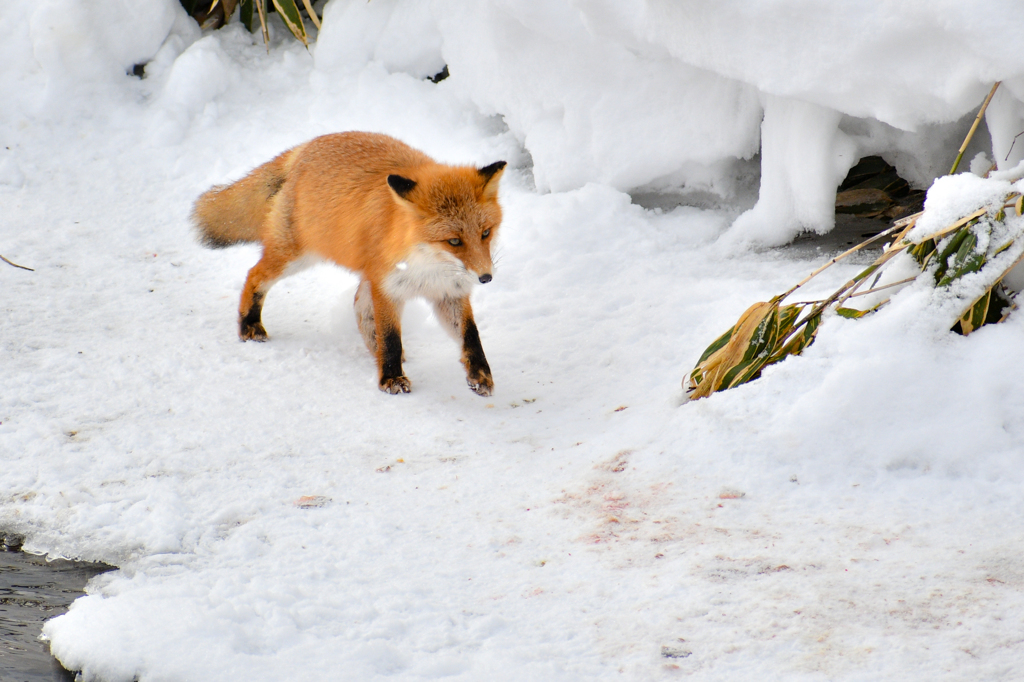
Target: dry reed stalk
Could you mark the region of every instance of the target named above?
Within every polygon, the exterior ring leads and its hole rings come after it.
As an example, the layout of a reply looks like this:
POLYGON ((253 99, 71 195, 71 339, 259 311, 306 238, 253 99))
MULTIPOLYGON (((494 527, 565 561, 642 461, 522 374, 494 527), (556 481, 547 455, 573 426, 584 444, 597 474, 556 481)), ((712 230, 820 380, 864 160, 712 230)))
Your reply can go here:
POLYGON ((908 243, 907 246, 918 245, 929 240, 938 240, 950 233, 955 231, 971 221, 982 216, 987 212, 988 208, 983 208, 961 219, 955 223, 926 237, 914 242, 908 243))
POLYGON ((915 275, 915 276, 870 289, 866 291, 855 293, 848 296, 845 298, 852 298, 864 296, 880 291, 904 284, 906 284, 916 280, 919 275, 915 275))
POLYGON ((968 145, 980 123, 981 119, 985 112, 990 102, 1001 82, 995 83, 990 91, 977 115, 975 120, 959 150, 957 157, 949 173, 951 175, 955 173, 960 163, 968 145))
POLYGON ((252 0, 256 7, 259 16, 263 37, 267 52, 269 55, 269 33, 266 14, 265 0, 252 0))
POLYGON ((903 225, 895 224, 893 226, 844 252, 839 255, 834 257, 811 273, 782 295, 781 298, 785 298, 829 267, 896 231, 903 225))
POLYGON ((19 268, 25 270, 34 272, 35 270, 31 268, 17 264, 9 260, 5 256, 0 255, 0 259, 6 263, 16 268, 19 268))

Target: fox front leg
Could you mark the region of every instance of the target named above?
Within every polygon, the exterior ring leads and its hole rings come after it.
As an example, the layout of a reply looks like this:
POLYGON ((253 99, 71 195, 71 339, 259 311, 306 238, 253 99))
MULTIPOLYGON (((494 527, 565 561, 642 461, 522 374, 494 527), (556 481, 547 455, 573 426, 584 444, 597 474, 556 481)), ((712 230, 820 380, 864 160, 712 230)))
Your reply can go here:
POLYGON ((466 370, 467 382, 471 390, 481 396, 489 396, 493 393, 494 384, 490 368, 484 353, 468 297, 460 299, 446 298, 434 302, 435 314, 448 333, 462 343, 462 351, 461 360, 466 370))
POLYGON ((401 306, 396 304, 385 294, 371 284, 371 291, 373 306, 373 319, 375 327, 376 347, 376 355, 379 373, 379 390, 392 394, 411 392, 411 382, 404 374, 402 367, 403 355, 400 324, 401 306))

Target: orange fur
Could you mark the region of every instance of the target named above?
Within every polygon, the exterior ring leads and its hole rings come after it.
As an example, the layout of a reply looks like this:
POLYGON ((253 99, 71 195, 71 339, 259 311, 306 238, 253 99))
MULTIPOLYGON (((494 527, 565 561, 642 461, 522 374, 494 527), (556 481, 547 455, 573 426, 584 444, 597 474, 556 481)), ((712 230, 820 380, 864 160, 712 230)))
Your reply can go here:
POLYGON ((362 275, 356 298, 357 319, 368 348, 377 356, 381 391, 407 393, 411 384, 401 371, 400 315, 405 299, 420 295, 432 301, 445 328, 463 342, 463 361, 472 390, 488 396, 494 386, 472 316, 469 295, 473 281, 490 282, 493 270, 490 247, 502 220, 496 193, 504 161, 482 168, 442 165, 392 137, 371 133, 351 132, 321 136, 285 152, 229 186, 215 186, 196 201, 192 216, 203 244, 216 248, 242 242, 263 242, 263 253, 259 262, 250 270, 239 303, 239 335, 244 340, 266 340, 261 320, 262 300, 275 281, 288 274, 289 266, 308 255, 326 259, 362 275))

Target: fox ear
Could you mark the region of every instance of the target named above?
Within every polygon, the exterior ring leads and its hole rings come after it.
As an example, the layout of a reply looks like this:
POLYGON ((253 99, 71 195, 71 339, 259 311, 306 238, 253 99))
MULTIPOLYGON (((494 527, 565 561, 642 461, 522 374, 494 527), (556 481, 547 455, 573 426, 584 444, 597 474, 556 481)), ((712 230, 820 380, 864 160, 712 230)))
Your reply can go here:
POLYGON ((408 199, 408 195, 416 186, 416 182, 408 178, 398 175, 392 174, 387 176, 387 183, 398 196, 404 199, 408 199))
POLYGON ((483 196, 486 199, 493 199, 497 197, 498 183, 506 165, 506 161, 499 161, 479 169, 478 172, 484 181, 483 196))

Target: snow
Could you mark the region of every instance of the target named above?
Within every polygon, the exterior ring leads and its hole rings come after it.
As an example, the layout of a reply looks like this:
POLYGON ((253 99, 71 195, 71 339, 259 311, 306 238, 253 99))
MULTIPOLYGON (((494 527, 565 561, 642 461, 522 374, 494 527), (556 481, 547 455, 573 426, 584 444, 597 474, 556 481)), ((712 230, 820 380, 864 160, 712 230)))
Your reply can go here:
MULTIPOLYGON (((861 154, 881 153, 924 186, 946 170, 993 79, 1005 80, 966 160, 985 150, 1004 172, 986 181, 968 172, 934 183, 926 205, 937 224, 1015 186, 1006 151, 1022 117, 1024 54, 1014 36, 1020 20, 1008 3, 716 3, 665 3, 330 0, 319 40, 308 52, 273 18, 271 50, 237 24, 203 35, 173 0, 112 4, 21 0, 0 16, 0 253, 35 272, 0 265, 3 372, 0 399, 0 531, 23 534, 28 551, 109 562, 121 569, 95 578, 70 611, 45 626, 54 653, 87 681, 347 679, 546 679, 1014 680, 1019 676, 1024 624, 1020 487, 1024 480, 1024 315, 962 337, 949 333, 949 311, 916 283, 862 321, 828 317, 806 354, 769 367, 759 381, 683 406, 680 382, 704 349, 752 303, 785 290, 821 263, 754 248, 832 223, 826 197, 861 154), (412 395, 382 395, 351 310, 357 278, 324 264, 278 283, 263 308, 269 343, 237 342, 237 296, 258 249, 204 250, 186 219, 197 195, 320 133, 367 129, 392 134, 445 162, 509 162, 500 194, 505 216, 493 282, 473 293, 474 310, 497 387, 490 399, 467 391, 456 347, 422 304, 409 304, 402 323, 412 395), (640 208, 626 193, 667 191, 716 199, 664 211, 640 208), (763 167, 757 204, 743 190, 750 163, 763 167), (453 75, 437 85, 426 80, 441 64, 453 75), (144 81, 125 73, 149 60, 144 81)), ((865 266, 857 258, 829 269, 801 295, 828 294, 865 266)))
POLYGON ((452 74, 448 87, 485 115, 498 115, 530 154, 536 187, 541 191, 567 191, 595 181, 625 191, 685 187, 736 204, 738 169, 761 149, 788 150, 763 163, 760 203, 737 227, 738 242, 776 246, 806 230, 824 232, 831 229, 830 199, 837 168, 879 151, 911 182, 922 189, 949 168, 947 149, 961 141, 980 101, 996 79, 1004 82, 991 112, 992 144, 1002 168, 1014 165, 1024 151, 1008 148, 1024 116, 1024 55, 1014 41, 993 40, 993 36, 1010 34, 1016 15, 1011 0, 980 5, 950 2, 852 3, 839 8, 823 2, 781 2, 753 8, 742 2, 705 3, 657 0, 549 2, 545 0, 437 0, 431 3, 383 0, 369 10, 361 0, 333 0, 328 6, 324 41, 317 49, 318 70, 353 69, 370 62, 423 78, 447 63, 452 74), (819 140, 793 151, 791 125, 773 122, 766 101, 781 111, 804 109, 819 140), (812 175, 818 180, 793 190, 794 179, 812 175))
POLYGON ((775 246, 787 243, 794 235, 792 220, 800 227, 816 228, 823 233, 834 227, 835 190, 859 158, 854 142, 839 129, 840 113, 815 104, 767 94, 762 128, 761 181, 758 203, 736 220, 730 232, 728 244, 752 242, 775 246))
MULTIPOLYGON (((925 203, 925 212, 906 237, 913 242, 923 241, 933 234, 984 208, 994 215, 1002 206, 1014 187, 1008 180, 984 179, 971 173, 962 173, 957 175, 938 178, 928 191, 925 203)), ((1018 193, 1024 188, 1016 187, 1018 193)))
POLYGON ((441 35, 432 17, 429 3, 385 1, 370 4, 354 2, 331 2, 324 9, 323 30, 319 37, 315 53, 316 68, 323 72, 361 68, 370 62, 380 63, 391 72, 404 72, 419 78, 433 77, 441 72, 445 65, 441 50, 441 35))

